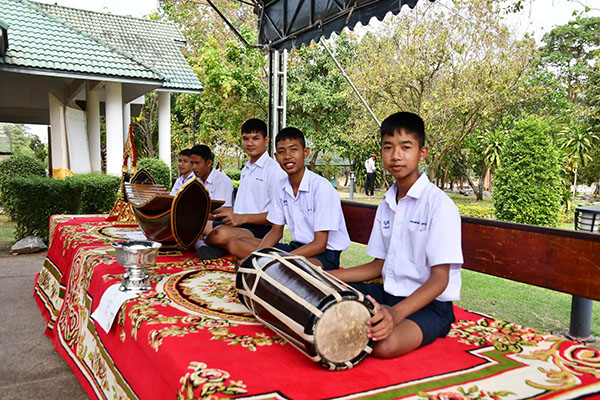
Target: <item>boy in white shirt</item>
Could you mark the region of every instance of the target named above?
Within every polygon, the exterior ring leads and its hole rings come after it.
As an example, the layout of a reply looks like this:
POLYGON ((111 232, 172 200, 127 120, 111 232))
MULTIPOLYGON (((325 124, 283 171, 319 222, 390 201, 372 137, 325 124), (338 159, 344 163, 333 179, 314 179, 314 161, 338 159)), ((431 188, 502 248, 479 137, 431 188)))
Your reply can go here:
POLYGON ((419 162, 425 159, 428 149, 425 145, 425 133, 423 120, 416 114, 401 111, 386 118, 381 125, 382 164, 395 179, 395 183, 388 191, 378 207, 371 236, 366 251, 374 260, 361 266, 330 272, 335 276, 367 294, 376 307, 376 313, 369 321, 368 335, 375 340, 373 355, 380 357, 395 357, 409 352, 447 334, 454 319, 452 301, 459 300, 461 284, 460 268, 463 262, 461 246, 461 219, 457 208, 450 198, 418 171, 419 162), (367 284, 363 282, 381 276, 384 284, 367 284))
POLYGON ((212 167, 214 160, 214 156, 210 148, 205 145, 196 145, 191 150, 191 158, 192 168, 195 176, 201 180, 209 193, 211 200, 218 200, 225 201, 222 207, 231 207, 233 200, 233 184, 231 179, 224 173, 212 167))
POLYGON ((338 193, 326 179, 305 168, 305 159, 309 154, 310 149, 306 147, 303 133, 299 129, 288 127, 281 130, 276 138, 276 158, 282 168, 287 174, 287 178, 280 181, 273 197, 267 218, 273 227, 262 240, 247 237, 233 237, 227 245, 231 253, 239 257, 244 257, 259 248, 274 246, 290 253, 305 256, 313 263, 327 270, 338 269, 341 251, 349 247, 350 243, 338 193), (284 225, 287 225, 292 235, 292 242, 288 244, 278 244, 283 235, 284 225))
POLYGON ((267 133, 267 126, 265 122, 259 119, 253 118, 244 122, 241 128, 242 144, 244 151, 250 158, 241 171, 240 182, 233 208, 229 207, 222 207, 216 210, 210 217, 215 220, 208 223, 205 229, 207 245, 197 249, 197 255, 203 259, 210 259, 220 257, 226 254, 228 250, 227 243, 232 236, 245 236, 263 238, 272 227, 266 219, 274 185, 286 176, 279 164, 268 155, 267 148, 270 139, 267 133))
POLYGON ((178 158, 178 164, 177 162, 178 170, 180 175, 173 186, 170 195, 174 196, 184 184, 195 177, 192 171, 192 166, 190 157, 191 155, 191 149, 186 149, 181 151, 180 152, 178 158))

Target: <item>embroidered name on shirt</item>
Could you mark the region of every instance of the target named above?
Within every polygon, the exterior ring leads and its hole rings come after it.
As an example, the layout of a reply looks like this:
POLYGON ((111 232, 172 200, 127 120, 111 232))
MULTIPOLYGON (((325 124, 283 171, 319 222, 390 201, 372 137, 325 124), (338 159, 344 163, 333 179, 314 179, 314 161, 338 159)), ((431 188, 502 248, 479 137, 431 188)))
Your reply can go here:
POLYGON ((262 182, 263 182, 263 179, 259 177, 256 177, 256 180, 262 182))

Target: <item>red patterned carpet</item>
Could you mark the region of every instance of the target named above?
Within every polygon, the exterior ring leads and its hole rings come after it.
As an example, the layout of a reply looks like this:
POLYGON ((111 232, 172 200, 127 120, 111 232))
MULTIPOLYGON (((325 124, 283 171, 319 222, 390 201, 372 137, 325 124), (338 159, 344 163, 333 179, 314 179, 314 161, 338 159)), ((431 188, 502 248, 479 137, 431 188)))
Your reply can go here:
POLYGON ((505 399, 554 398, 567 399, 600 397, 600 352, 570 341, 537 332, 528 328, 488 318, 456 308, 457 321, 448 337, 405 356, 390 360, 369 357, 350 371, 329 371, 316 364, 255 320, 238 301, 235 291, 235 259, 228 257, 209 262, 198 260, 193 253, 160 253, 156 264, 150 271, 153 289, 126 303, 119 312, 108 335, 89 317, 98 305, 105 289, 121 280, 125 269, 118 265, 111 242, 122 239, 126 228, 113 227, 100 216, 56 216, 51 219, 52 240, 48 255, 35 284, 34 295, 47 322, 46 334, 53 342, 56 349, 69 364, 91 398, 193 399, 238 398, 268 399, 370 398, 377 399, 411 398, 416 399, 505 399))

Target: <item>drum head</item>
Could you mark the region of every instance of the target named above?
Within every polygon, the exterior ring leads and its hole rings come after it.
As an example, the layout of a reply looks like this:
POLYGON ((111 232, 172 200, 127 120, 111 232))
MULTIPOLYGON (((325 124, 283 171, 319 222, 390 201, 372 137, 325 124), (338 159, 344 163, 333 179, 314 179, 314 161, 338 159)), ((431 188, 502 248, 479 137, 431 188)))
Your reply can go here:
POLYGON ((364 358, 367 354, 368 345, 370 340, 367 335, 367 321, 371 316, 369 310, 363 303, 352 300, 346 300, 335 304, 325 310, 322 316, 317 322, 315 328, 315 346, 318 354, 322 356, 324 361, 328 361, 335 364, 343 364, 349 361, 355 364, 364 358))

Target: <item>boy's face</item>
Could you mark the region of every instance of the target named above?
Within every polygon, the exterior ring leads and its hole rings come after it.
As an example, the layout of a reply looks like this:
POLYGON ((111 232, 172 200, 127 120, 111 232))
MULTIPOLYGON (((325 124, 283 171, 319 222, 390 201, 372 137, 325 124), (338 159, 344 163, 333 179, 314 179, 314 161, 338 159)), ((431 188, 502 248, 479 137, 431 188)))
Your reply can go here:
POLYGON ((191 162, 193 171, 196 177, 200 178, 203 180, 207 179, 210 172, 213 161, 211 160, 204 160, 201 156, 193 154, 191 157, 191 162))
POLYGON ((276 149, 276 158, 281 167, 288 175, 292 175, 300 171, 304 170, 304 161, 308 156, 310 152, 310 148, 303 148, 300 139, 284 139, 277 142, 276 149))
POLYGON ((267 146, 269 142, 269 136, 263 137, 262 133, 258 132, 252 132, 248 133, 242 133, 242 144, 244 152, 249 156, 252 162, 256 161, 266 150, 267 146))
POLYGON ((186 175, 190 172, 192 171, 192 167, 190 157, 183 155, 179 155, 177 164, 178 170, 181 175, 186 175))
POLYGON ((424 146, 420 148, 417 138, 412 134, 402 131, 396 130, 393 135, 384 135, 382 138, 382 148, 381 152, 383 165, 391 175, 395 178, 396 182, 400 184, 407 180, 412 181, 418 179, 419 175, 418 170, 419 163, 424 160, 428 152, 428 148, 424 146))

